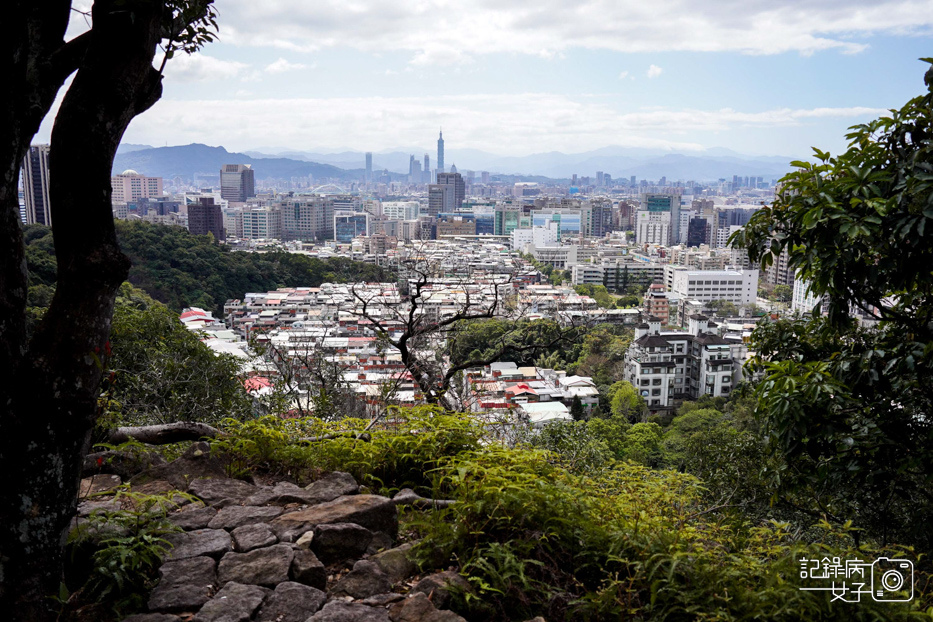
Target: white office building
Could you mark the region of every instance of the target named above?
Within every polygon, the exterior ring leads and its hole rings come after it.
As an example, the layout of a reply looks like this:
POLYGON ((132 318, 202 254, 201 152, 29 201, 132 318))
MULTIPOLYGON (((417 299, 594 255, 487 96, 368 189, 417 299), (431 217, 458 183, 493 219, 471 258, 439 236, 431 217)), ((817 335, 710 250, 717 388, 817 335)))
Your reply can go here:
POLYGON ((726 300, 738 305, 754 304, 757 298, 758 278, 758 270, 711 270, 701 271, 686 269, 680 269, 673 272, 671 280, 670 291, 682 299, 697 300, 703 302, 714 300, 726 300))

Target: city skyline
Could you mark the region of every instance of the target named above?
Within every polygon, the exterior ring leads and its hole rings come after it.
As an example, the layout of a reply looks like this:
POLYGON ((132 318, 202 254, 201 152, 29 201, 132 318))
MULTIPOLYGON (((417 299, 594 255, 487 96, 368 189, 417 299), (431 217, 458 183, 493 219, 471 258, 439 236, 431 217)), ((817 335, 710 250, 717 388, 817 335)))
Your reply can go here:
MULTIPOLYGON (((583 1, 570 13, 550 3, 428 3, 445 10, 445 19, 432 19, 434 12, 367 1, 355 8, 329 1, 313 9, 296 3, 219 1, 220 40, 193 57, 177 56, 167 64, 164 99, 131 124, 124 141, 158 146, 199 142, 241 150, 381 151, 409 145, 428 145, 428 127, 446 127, 451 145, 512 156, 551 151, 574 153, 615 145, 693 153, 718 146, 751 155, 808 156, 812 145, 840 152, 846 127, 875 117, 922 91, 923 64, 917 58, 931 56, 932 0, 890 0, 879 2, 747 2, 698 7, 682 2, 659 2, 649 8, 630 2, 583 1)), ((35 142, 48 141, 47 122, 35 142)), ((81 31, 81 20, 73 20, 72 35, 81 31)))

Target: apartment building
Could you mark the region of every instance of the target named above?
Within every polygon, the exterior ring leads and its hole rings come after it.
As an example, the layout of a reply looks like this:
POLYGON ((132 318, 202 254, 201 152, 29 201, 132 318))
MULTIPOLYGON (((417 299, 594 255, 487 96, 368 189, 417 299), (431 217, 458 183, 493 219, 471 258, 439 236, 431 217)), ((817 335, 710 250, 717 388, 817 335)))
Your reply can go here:
POLYGON ((661 321, 653 318, 635 329, 635 339, 625 355, 624 378, 634 385, 652 412, 672 411, 686 400, 697 400, 701 395, 728 396, 741 378, 742 344, 728 341, 712 331, 718 327, 703 316, 696 315, 689 318, 688 331, 661 331, 661 321))

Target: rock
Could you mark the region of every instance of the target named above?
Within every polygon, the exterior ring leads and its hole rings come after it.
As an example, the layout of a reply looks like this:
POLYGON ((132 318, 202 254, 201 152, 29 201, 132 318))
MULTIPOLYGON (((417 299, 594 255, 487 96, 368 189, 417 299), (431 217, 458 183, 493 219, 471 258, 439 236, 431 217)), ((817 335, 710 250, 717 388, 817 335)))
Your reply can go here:
POLYGON ((254 585, 246 585, 230 582, 222 589, 193 617, 192 622, 247 622, 258 608, 270 590, 254 585))
POLYGON ((180 490, 188 490, 189 482, 196 481, 200 478, 207 478, 228 479, 221 460, 210 455, 210 445, 204 441, 193 444, 180 458, 166 464, 155 465, 135 475, 132 480, 133 486, 153 480, 164 480, 169 482, 176 488, 180 490))
POLYGON ((265 547, 276 543, 277 539, 271 528, 267 524, 261 523, 248 525, 235 528, 231 533, 236 551, 242 553, 248 552, 255 549, 265 547))
POLYGON ((290 576, 293 581, 322 590, 326 589, 327 579, 327 572, 325 567, 311 550, 295 550, 290 570, 290 576))
POLYGON ((123 619, 123 622, 179 622, 182 620, 178 616, 160 613, 150 613, 146 614, 135 614, 123 619))
POLYGON ((89 516, 93 513, 100 512, 110 512, 122 510, 122 507, 120 503, 111 499, 106 500, 96 501, 84 501, 77 505, 77 515, 80 517, 85 517, 89 516))
POLYGON ((107 450, 86 456, 83 470, 85 474, 101 472, 117 474, 125 482, 144 471, 151 468, 166 465, 166 461, 158 451, 129 451, 125 452, 114 450, 107 450))
POLYGON ((438 610, 425 593, 418 592, 399 602, 392 605, 389 610, 389 615, 392 622, 466 622, 464 618, 448 610, 438 610))
POLYGON ((207 528, 208 524, 218 513, 217 509, 210 507, 198 507, 193 505, 181 511, 170 515, 169 519, 172 523, 185 530, 191 530, 207 528))
POLYGON ((270 523, 281 541, 293 541, 309 530, 319 525, 339 523, 353 523, 374 531, 384 531, 394 538, 398 530, 398 514, 395 504, 388 498, 375 495, 355 495, 340 497, 331 501, 312 506, 304 510, 283 514, 270 523))
POLYGON ((154 480, 141 484, 132 486, 132 491, 137 493, 149 495, 162 494, 177 490, 178 489, 169 482, 165 480, 154 480))
POLYGON ((331 472, 304 488, 310 495, 313 500, 312 503, 321 503, 331 501, 342 496, 356 494, 359 492, 359 486, 353 476, 344 472, 331 472))
POLYGON ((396 593, 386 593, 382 594, 378 594, 359 601, 362 604, 373 607, 384 607, 388 605, 404 599, 404 595, 396 593))
POLYGON ((163 564, 159 571, 160 577, 160 586, 166 585, 173 586, 186 584, 203 586, 216 584, 216 560, 210 557, 202 556, 167 562, 163 564))
POLYGON ((365 553, 372 539, 372 532, 365 528, 353 523, 337 523, 317 526, 310 548, 325 565, 353 558, 357 559, 365 553))
POLYGON ((168 588, 157 586, 151 593, 148 603, 149 611, 164 612, 184 612, 197 610, 210 600, 211 589, 207 587, 181 585, 168 588))
POLYGON ((230 582, 268 586, 273 587, 288 580, 290 567, 294 556, 294 550, 289 545, 276 545, 242 553, 227 553, 221 560, 218 567, 218 579, 220 586, 230 582))
POLYGON ((307 505, 315 503, 313 495, 304 489, 294 484, 287 482, 281 482, 270 488, 264 488, 246 500, 246 505, 278 505, 282 506, 293 503, 303 504, 307 505))
POLYGON ((151 593, 148 606, 151 611, 168 612, 196 611, 209 600, 211 594, 217 583, 216 570, 216 561, 209 557, 193 557, 163 564, 160 570, 160 582, 151 593))
POLYGON ((295 543, 296 547, 300 549, 310 550, 314 535, 314 531, 306 531, 295 543))
POLYGON ((188 487, 188 492, 200 498, 210 505, 227 500, 232 500, 240 503, 258 491, 257 487, 243 481, 227 478, 218 478, 216 479, 195 479, 188 487))
POLYGON ((306 622, 391 622, 387 609, 370 607, 365 605, 340 601, 331 601, 306 622))
POLYGON ((355 599, 362 599, 391 591, 391 585, 385 573, 374 563, 368 560, 360 560, 355 563, 352 570, 340 580, 336 584, 329 593, 333 597, 349 596, 355 599))
POLYGON ((232 542, 229 533, 224 530, 203 529, 186 532, 171 534, 165 537, 173 547, 168 556, 169 561, 200 556, 207 556, 218 558, 231 550, 232 542))
POLYGON ((257 618, 257 622, 305 622, 308 618, 321 609, 326 600, 327 596, 323 591, 308 586, 293 582, 287 582, 278 584, 273 594, 268 595, 262 605, 257 618))
POLYGON ((373 533, 373 538, 367 550, 370 555, 376 554, 380 551, 392 548, 394 543, 393 538, 384 532, 378 531, 373 533))
POLYGON ((209 523, 208 527, 214 529, 225 529, 229 530, 246 525, 266 522, 279 515, 284 511, 280 508, 274 507, 259 507, 235 505, 220 509, 218 513, 209 523))
POLYGON ((454 571, 445 571, 432 574, 427 576, 422 579, 410 590, 410 595, 419 592, 425 593, 438 608, 446 608, 450 602, 450 596, 451 588, 458 589, 464 591, 472 591, 470 584, 458 573, 454 571))
POLYGON ((370 559, 379 566, 382 571, 386 574, 390 582, 394 585, 414 575, 417 569, 415 565, 411 560, 409 556, 413 545, 409 542, 396 548, 390 549, 373 555, 370 559))
POLYGON ((117 475, 98 474, 81 480, 80 485, 79 498, 82 499, 94 494, 111 491, 122 484, 122 478, 117 475))
POLYGON ((542 617, 542 616, 538 616, 534 618, 527 621, 525 622, 546 622, 545 618, 542 617))

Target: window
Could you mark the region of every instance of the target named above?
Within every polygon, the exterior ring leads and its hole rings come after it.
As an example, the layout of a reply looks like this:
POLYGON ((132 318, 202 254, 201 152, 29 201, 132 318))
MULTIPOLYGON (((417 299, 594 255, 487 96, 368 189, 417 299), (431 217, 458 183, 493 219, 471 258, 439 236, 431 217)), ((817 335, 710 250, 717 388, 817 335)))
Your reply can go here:
POLYGON ((652 389, 651 395, 654 396, 660 396, 661 392, 661 389, 652 389))

